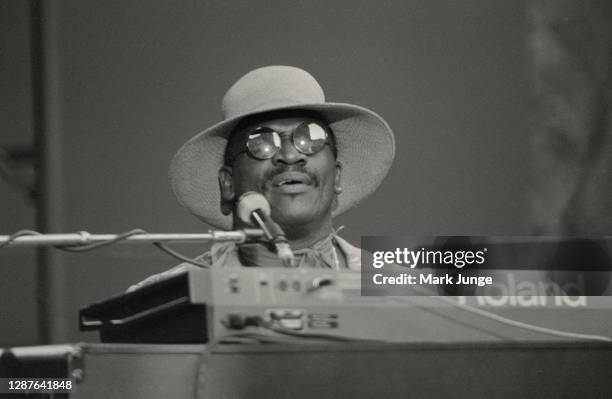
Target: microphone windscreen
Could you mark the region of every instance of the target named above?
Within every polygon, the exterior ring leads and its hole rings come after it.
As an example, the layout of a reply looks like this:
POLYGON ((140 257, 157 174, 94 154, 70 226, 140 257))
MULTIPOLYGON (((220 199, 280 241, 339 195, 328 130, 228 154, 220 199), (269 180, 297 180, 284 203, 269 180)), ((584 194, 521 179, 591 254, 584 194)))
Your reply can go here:
POLYGON ((251 215, 254 211, 259 210, 263 212, 266 216, 270 216, 271 211, 270 206, 266 198, 261 194, 257 192, 251 191, 245 193, 241 195, 238 201, 237 207, 237 211, 239 219, 243 222, 248 224, 252 224, 251 219, 251 215))

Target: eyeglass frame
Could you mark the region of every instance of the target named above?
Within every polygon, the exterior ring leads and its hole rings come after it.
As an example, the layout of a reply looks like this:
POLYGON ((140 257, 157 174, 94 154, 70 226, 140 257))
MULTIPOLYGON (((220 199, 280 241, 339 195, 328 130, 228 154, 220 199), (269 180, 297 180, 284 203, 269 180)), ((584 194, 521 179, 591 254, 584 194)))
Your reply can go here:
MULTIPOLYGON (((318 120, 302 122, 288 133, 278 131, 266 126, 258 126, 252 129, 247 133, 241 129, 240 138, 236 139, 236 135, 232 134, 228 140, 228 144, 226 150, 224 164, 230 166, 240 154, 245 153, 251 158, 262 161, 274 158, 282 149, 282 139, 286 136, 291 136, 291 143, 296 150, 301 154, 309 156, 314 155, 322 151, 326 145, 330 145, 335 159, 337 156, 337 149, 335 137, 329 125, 318 120), (325 143, 318 151, 311 153, 302 151, 295 143, 295 132, 305 124, 315 124, 323 129, 325 133, 325 143), (265 129, 269 132, 276 133, 281 141, 281 144, 273 154, 265 158, 260 158, 253 154, 248 146, 250 136, 254 134, 260 129, 265 129), (242 148, 237 151, 232 150, 238 146, 242 148)), ((239 131, 236 128, 234 132, 239 131)))

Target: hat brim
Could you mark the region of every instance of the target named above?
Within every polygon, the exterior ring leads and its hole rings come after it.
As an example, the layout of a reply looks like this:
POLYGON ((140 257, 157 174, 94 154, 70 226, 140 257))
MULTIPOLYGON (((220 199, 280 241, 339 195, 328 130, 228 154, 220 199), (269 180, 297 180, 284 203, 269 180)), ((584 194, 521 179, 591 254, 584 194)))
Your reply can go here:
POLYGON ((322 103, 320 104, 303 104, 244 114, 223 121, 201 132, 192 138, 181 147, 173 158, 170 168, 170 179, 172 188, 180 204, 187 208, 190 212, 211 226, 227 230, 232 228, 232 217, 222 214, 220 207, 220 195, 218 181, 218 171, 223 164, 225 149, 229 135, 242 118, 265 112, 281 110, 312 110, 320 113, 334 133, 338 150, 338 159, 342 164, 342 194, 338 196, 338 205, 332 216, 341 214, 364 199, 376 190, 388 172, 394 157, 395 145, 393 133, 386 121, 377 114, 365 108, 351 104, 337 103, 322 103))

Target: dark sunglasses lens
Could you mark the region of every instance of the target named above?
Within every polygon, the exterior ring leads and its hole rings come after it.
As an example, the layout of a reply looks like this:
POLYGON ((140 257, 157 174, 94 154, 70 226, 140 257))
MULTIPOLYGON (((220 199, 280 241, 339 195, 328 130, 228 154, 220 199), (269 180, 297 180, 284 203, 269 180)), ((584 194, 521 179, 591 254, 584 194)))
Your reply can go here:
POLYGON ((275 131, 262 129, 256 131, 249 135, 247 142, 247 147, 251 155, 258 159, 264 160, 272 158, 277 153, 281 146, 280 136, 275 131))
POLYGON ((294 146, 301 152, 307 154, 314 154, 322 150, 327 141, 327 133, 324 127, 315 123, 305 123, 298 126, 293 135, 294 146))

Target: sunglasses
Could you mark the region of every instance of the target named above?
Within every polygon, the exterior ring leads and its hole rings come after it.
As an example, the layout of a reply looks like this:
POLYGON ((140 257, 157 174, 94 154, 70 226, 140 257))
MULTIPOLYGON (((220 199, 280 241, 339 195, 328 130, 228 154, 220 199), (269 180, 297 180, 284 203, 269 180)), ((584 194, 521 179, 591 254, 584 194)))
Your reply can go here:
MULTIPOLYGON (((291 133, 292 143, 296 150, 303 154, 310 155, 316 154, 324 148, 326 144, 330 144, 330 134, 327 126, 313 122, 304 122, 297 126, 291 133)), ((246 141, 245 148, 234 155, 244 152, 248 152, 253 157, 260 160, 272 159, 280 150, 282 145, 282 139, 280 133, 268 127, 258 127, 246 136, 246 141)))

